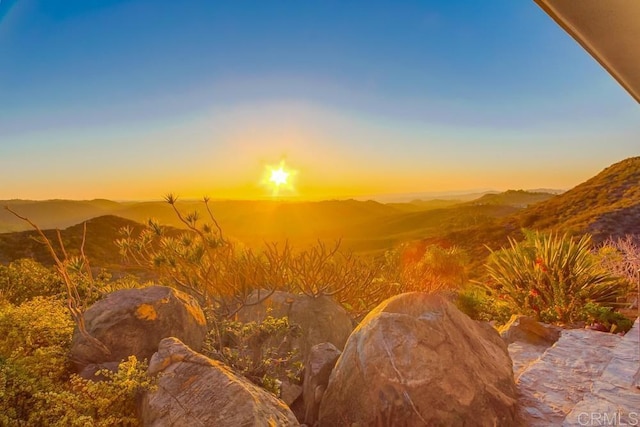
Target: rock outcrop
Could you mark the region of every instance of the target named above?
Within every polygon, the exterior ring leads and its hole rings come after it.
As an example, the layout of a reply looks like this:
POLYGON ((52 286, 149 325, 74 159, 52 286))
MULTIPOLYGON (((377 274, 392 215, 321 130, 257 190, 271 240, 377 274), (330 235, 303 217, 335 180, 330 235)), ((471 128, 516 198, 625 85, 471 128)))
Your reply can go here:
POLYGON ((500 335, 508 345, 516 341, 524 342, 536 345, 544 345, 549 346, 553 344, 559 339, 561 332, 561 328, 551 325, 547 325, 539 322, 531 317, 522 315, 513 315, 507 324, 500 328, 500 335))
POLYGON ((560 338, 561 329, 555 326, 543 324, 528 316, 520 315, 513 315, 507 324, 500 328, 500 334, 507 344, 518 341, 536 345, 544 345, 549 346, 555 343, 560 338))
POLYGON ((201 347, 207 332, 206 319, 197 302, 191 296, 171 288, 162 286, 153 286, 148 288, 122 290, 111 293, 105 298, 97 302, 86 311, 84 316, 86 328, 90 335, 102 342, 110 350, 107 354, 88 341, 77 329, 74 333, 71 349, 71 357, 78 372, 87 377, 100 368, 112 366, 134 354, 139 359, 148 359, 157 351, 159 342, 165 337, 176 337, 198 351, 201 347))
MULTIPOLYGON (((562 330, 560 339, 543 353, 540 358, 526 367, 516 380, 520 393, 520 407, 527 426, 538 427, 554 425, 564 425, 565 419, 575 406, 593 392, 596 382, 612 359, 616 348, 623 338, 619 336, 587 329, 562 330)), ((596 425, 589 422, 581 425, 596 425)))
POLYGON ((329 381, 330 375, 341 353, 332 343, 322 343, 312 347, 308 358, 305 364, 305 372, 303 384, 304 423, 310 426, 314 425, 318 418, 318 413, 321 401, 329 381))
POLYGON ((295 426, 299 425, 294 415, 284 403, 266 391, 254 385, 244 378, 237 376, 221 363, 194 352, 176 338, 166 338, 160 342, 158 352, 153 355, 149 367, 149 374, 154 375, 160 373, 156 390, 147 392, 142 399, 139 410, 143 425, 152 427, 167 426, 181 427, 206 426, 230 427, 243 426, 269 427, 274 426, 295 426))
POLYGON ((503 339, 508 345, 509 354, 513 362, 513 366, 514 374, 516 378, 532 363, 537 359, 551 346, 558 340, 561 334, 561 328, 551 325, 541 324, 531 317, 520 315, 513 315, 507 324, 500 328, 500 334, 503 339))
POLYGON ((298 295, 280 291, 276 291, 263 301, 257 304, 254 303, 261 300, 268 293, 264 291, 255 291, 248 300, 248 305, 242 308, 238 313, 238 320, 243 322, 262 321, 269 315, 276 318, 287 316, 290 323, 298 325, 301 330, 300 337, 293 340, 291 344, 291 349, 297 349, 302 361, 306 360, 311 349, 314 345, 326 342, 332 343, 337 349, 342 349, 353 329, 352 321, 345 309, 329 297, 323 296, 315 298, 304 295, 298 295))
POLYGON ((600 376, 593 383, 591 389, 566 417, 563 426, 588 425, 613 425, 626 426, 640 425, 640 319, 636 319, 634 326, 629 332, 622 337, 612 352, 612 358, 600 376))
POLYGON ((380 305, 367 316, 351 335, 332 373, 320 407, 319 426, 358 425, 377 425, 422 426, 426 425, 505 426, 519 425, 516 387, 514 383, 512 367, 505 343, 490 325, 473 321, 441 296, 421 293, 407 293, 391 298, 380 305))

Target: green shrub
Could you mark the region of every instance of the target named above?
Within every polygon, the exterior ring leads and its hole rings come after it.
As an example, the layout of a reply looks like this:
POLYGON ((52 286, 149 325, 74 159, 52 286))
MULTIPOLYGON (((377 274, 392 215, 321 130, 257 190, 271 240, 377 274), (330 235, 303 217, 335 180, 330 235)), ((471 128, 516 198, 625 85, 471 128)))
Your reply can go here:
POLYGON ((135 398, 138 392, 152 385, 146 375, 146 364, 131 358, 121 364, 117 373, 101 372, 107 380, 98 382, 89 381, 72 374, 68 357, 74 324, 66 306, 60 299, 36 297, 17 306, 5 302, 0 304, 0 425, 15 426, 27 425, 60 426, 85 426, 138 425, 135 415, 135 398))
POLYGON ((67 309, 61 300, 51 297, 36 297, 18 306, 6 303, 0 307, 0 356, 7 358, 20 358, 24 364, 37 374, 45 374, 65 368, 64 357, 70 345, 74 327, 74 323, 67 309), (49 354, 57 353, 61 356, 54 360, 43 357, 44 353, 49 354), (46 362, 45 366, 40 366, 38 362, 46 362), (34 358, 34 363, 30 363, 31 358, 34 358))
POLYGON ((106 379, 98 381, 87 380, 73 374, 68 383, 58 387, 53 390, 36 394, 38 400, 28 422, 38 425, 65 426, 94 426, 98 427, 121 426, 136 426, 140 425, 139 421, 136 416, 136 401, 142 392, 155 388, 146 372, 147 368, 146 362, 139 362, 135 356, 131 356, 120 364, 116 373, 105 369, 96 373, 106 379))
POLYGON ((596 257, 591 251, 591 237, 586 235, 576 241, 567 236, 549 235, 536 232, 525 232, 525 240, 521 242, 510 240, 510 247, 492 252, 486 265, 488 273, 488 287, 496 297, 506 302, 514 312, 531 315, 542 321, 549 322, 573 322, 581 318, 581 311, 587 302, 593 302, 605 306, 614 306, 619 298, 623 297, 628 292, 628 282, 621 278, 613 275, 603 268, 596 257))
POLYGON ((269 316, 260 322, 249 322, 245 323, 226 319, 215 322, 212 318, 209 324, 215 325, 207 336, 202 353, 210 357, 221 361, 238 373, 258 385, 279 396, 281 381, 287 380, 293 383, 300 383, 302 379, 302 362, 299 355, 295 350, 291 350, 289 343, 300 334, 299 327, 290 324, 287 317, 277 318, 269 316))
POLYGON ((121 363, 117 372, 103 371, 98 373, 107 379, 100 381, 93 381, 82 378, 74 374, 66 381, 57 381, 52 378, 36 375, 22 364, 20 359, 0 360, 0 425, 85 426, 136 426, 140 424, 136 416, 136 399, 141 391, 154 388, 146 372, 147 364, 138 362, 134 356, 121 363))
POLYGON ((456 300, 456 304, 459 309, 473 319, 483 321, 495 321, 499 324, 505 324, 510 318, 512 314, 512 308, 505 302, 501 300, 497 300, 490 295, 485 289, 475 286, 467 286, 458 292, 456 300))
POLYGON ((633 325, 633 322, 620 313, 616 312, 610 307, 606 307, 590 302, 585 305, 582 312, 585 320, 591 323, 600 323, 612 332, 626 332, 630 330, 633 325))
POLYGON ((32 259, 21 259, 6 265, 0 265, 0 295, 13 304, 18 304, 38 296, 61 296, 65 291, 63 282, 53 269, 44 266, 32 259))

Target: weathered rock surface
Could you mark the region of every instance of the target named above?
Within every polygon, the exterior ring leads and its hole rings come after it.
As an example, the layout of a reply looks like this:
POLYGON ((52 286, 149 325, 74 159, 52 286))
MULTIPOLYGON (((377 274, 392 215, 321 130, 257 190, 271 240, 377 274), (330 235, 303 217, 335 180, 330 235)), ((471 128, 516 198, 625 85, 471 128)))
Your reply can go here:
POLYGON ((303 389, 301 385, 294 383, 290 381, 282 381, 281 387, 280 398, 286 405, 290 407, 302 395, 303 389))
MULTIPOLYGON (((301 329, 300 337, 295 339, 291 343, 291 349, 298 349, 301 360, 306 360, 310 350, 314 345, 326 342, 330 342, 339 349, 342 349, 353 329, 352 321, 345 309, 329 297, 323 296, 316 298, 312 298, 305 295, 298 295, 280 291, 276 291, 270 297, 258 304, 245 306, 238 313, 238 320, 243 322, 262 321, 269 315, 276 318, 288 316, 290 323, 298 325, 301 329)), ((265 296, 265 291, 256 292, 249 297, 249 304, 259 301, 265 296)))
POLYGON ((516 388, 514 383, 512 367, 505 343, 490 325, 473 321, 442 297, 420 293, 409 293, 396 296, 382 303, 365 318, 350 337, 332 373, 320 407, 319 426, 367 425, 420 426, 428 425, 503 426, 519 425, 516 388))
POLYGON ((317 421, 319 409, 322 397, 328 384, 330 375, 341 353, 332 343, 322 343, 312 347, 308 358, 305 364, 305 372, 303 384, 304 423, 311 426, 317 421))
POLYGON ((552 347, 548 348, 540 358, 525 369, 516 380, 521 395, 520 400, 522 415, 527 425, 533 427, 560 426, 571 411, 590 391, 594 383, 600 376, 612 358, 614 349, 623 337, 617 335, 584 329, 563 330, 560 338, 552 347))
MULTIPOLYGON (((540 416, 529 420, 531 425, 538 426, 555 424, 564 426, 633 425, 640 425, 640 345, 640 318, 631 330, 622 338, 613 335, 590 331, 583 331, 570 334, 565 332, 557 347, 572 348, 574 351, 567 351, 564 363, 556 364, 553 376, 545 380, 537 394, 532 396, 531 390, 523 387, 523 401, 530 412, 540 416), (555 401, 551 400, 551 396, 543 395, 550 387, 554 390, 555 401), (605 368, 600 372, 603 360, 609 360, 605 368), (587 383, 591 387, 576 389, 576 386, 583 387, 587 383), (591 347, 587 353, 584 348, 585 344, 591 347), (544 411, 549 408, 556 411, 544 411), (592 351, 599 355, 594 357, 592 351)), ((536 364, 523 377, 531 380, 536 375, 548 374, 536 364)), ((556 358, 559 352, 553 348, 543 356, 539 364, 546 364, 548 358, 556 358)), ((541 382, 543 378, 536 378, 536 381, 528 381, 528 387, 541 382)))
POLYGON ((140 289, 127 289, 114 292, 90 307, 85 313, 86 330, 94 337, 101 341, 109 350, 111 354, 106 354, 91 344, 87 340, 77 329, 74 333, 71 351, 71 357, 78 372, 82 372, 86 375, 97 366, 108 366, 134 355, 139 359, 148 359, 157 351, 159 342, 165 337, 177 337, 193 348, 199 350, 207 333, 206 319, 195 299, 186 294, 171 288, 162 286, 154 286, 140 289))
POLYGON ((528 316, 514 315, 504 327, 500 328, 500 334, 503 339, 508 345, 509 354, 513 362, 513 366, 514 374, 516 378, 532 363, 536 360, 552 345, 559 339, 561 332, 561 328, 540 323, 528 316))
POLYGON ((508 351, 513 363, 514 378, 516 378, 533 363, 542 356, 549 346, 537 345, 517 341, 508 345, 508 351))
POLYGON ((513 315, 507 324, 500 329, 500 334, 507 344, 518 341, 535 345, 544 345, 549 346, 556 342, 560 336, 561 329, 551 325, 546 325, 538 322, 534 319, 528 316, 518 315, 513 315))
POLYGON ((269 393, 241 377, 237 376, 221 363, 194 352, 176 338, 166 338, 161 341, 157 352, 152 357, 149 367, 149 373, 153 375, 160 373, 157 390, 145 394, 140 405, 140 413, 143 425, 156 427, 165 426, 181 427, 206 426, 227 427, 248 426, 295 426, 299 425, 294 415, 284 403, 269 393))

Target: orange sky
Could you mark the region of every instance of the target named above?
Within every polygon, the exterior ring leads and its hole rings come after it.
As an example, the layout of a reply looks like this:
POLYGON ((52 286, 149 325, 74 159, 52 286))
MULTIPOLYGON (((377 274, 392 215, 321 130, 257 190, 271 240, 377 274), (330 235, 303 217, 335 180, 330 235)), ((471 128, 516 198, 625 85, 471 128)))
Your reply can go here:
POLYGON ((101 198, 124 200, 159 199, 169 191, 191 199, 205 195, 221 199, 256 199, 272 197, 272 190, 263 185, 265 169, 284 160, 288 168, 296 171, 293 191, 283 192, 287 198, 310 199, 357 197, 383 194, 492 189, 498 190, 543 188, 568 189, 594 175, 608 165, 634 153, 632 129, 622 128, 616 137, 622 142, 619 147, 598 146, 599 137, 586 129, 539 130, 527 127, 498 129, 480 126, 448 126, 385 117, 291 100, 236 105, 225 109, 218 108, 176 117, 169 121, 154 120, 129 125, 66 130, 60 134, 50 135, 45 131, 26 133, 11 147, 6 147, 2 173, 5 184, 0 189, 0 199, 15 198, 47 199, 52 198, 86 199, 101 198))
POLYGON ((284 161, 297 172, 294 190, 285 196, 306 199, 357 197, 394 193, 552 188, 569 189, 617 161, 639 154, 640 112, 637 104, 604 69, 533 2, 495 1, 462 6, 452 1, 383 4, 350 2, 341 6, 340 14, 327 2, 290 2, 275 8, 267 2, 256 2, 250 9, 237 2, 153 2, 144 0, 47 2, 20 0, 0 3, 0 199, 105 198, 120 200, 159 199, 170 191, 185 197, 252 199, 271 197, 273 190, 262 185, 266 166, 284 161))

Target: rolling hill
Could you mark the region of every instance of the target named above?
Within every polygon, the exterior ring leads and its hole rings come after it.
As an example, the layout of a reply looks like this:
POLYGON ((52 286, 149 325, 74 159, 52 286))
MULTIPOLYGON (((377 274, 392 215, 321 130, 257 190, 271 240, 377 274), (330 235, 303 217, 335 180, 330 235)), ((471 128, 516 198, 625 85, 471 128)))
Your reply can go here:
MULTIPOLYGON (((108 215, 87 220, 87 237, 85 245, 85 253, 96 266, 107 267, 121 264, 121 258, 115 243, 119 230, 123 227, 131 227, 135 230, 142 230, 142 224, 112 215, 108 215)), ((52 265, 53 261, 45 245, 39 241, 39 236, 35 230, 0 234, 0 263, 5 263, 22 258, 32 258, 45 265, 52 265)), ((83 230, 83 224, 77 224, 60 231, 62 240, 70 256, 77 255, 82 242, 83 230)), ((45 235, 54 244, 55 250, 59 249, 57 234, 55 230, 44 230, 45 235)))
POLYGON ((499 205, 510 206, 520 208, 526 208, 537 203, 548 200, 556 195, 548 192, 535 192, 520 190, 509 190, 505 192, 493 194, 487 194, 473 201, 467 202, 467 204, 476 206, 487 205, 499 205))
POLYGON ((633 157, 611 165, 595 176, 564 193, 530 207, 518 213, 509 222, 515 226, 535 229, 565 231, 574 234, 591 233, 598 242, 610 236, 621 237, 627 234, 640 234, 640 157, 633 157))
MULTIPOLYGON (((239 201, 217 201, 209 203, 213 213, 227 235, 252 247, 261 247, 265 242, 287 240, 296 246, 305 246, 320 240, 329 241, 342 240, 342 247, 358 253, 377 254, 400 243, 437 237, 452 231, 475 228, 486 229, 496 226, 500 220, 521 210, 520 205, 528 200, 534 202, 543 196, 536 193, 517 192, 516 198, 509 192, 507 196, 478 204, 439 200, 384 204, 373 201, 340 200, 313 202, 239 201)), ((171 206, 163 202, 118 203, 101 201, 53 201, 41 202, 41 211, 37 210, 38 202, 11 202, 12 209, 31 218, 40 218, 42 222, 34 221, 44 228, 51 223, 64 223, 81 214, 111 212, 88 220, 87 253, 96 265, 115 265, 120 261, 114 243, 119 229, 124 226, 139 228, 151 216, 164 225, 183 227, 171 206), (78 212, 73 211, 74 202, 79 207, 78 212), (50 208, 52 213, 50 218, 45 215, 50 208), (72 215, 65 216, 70 210, 72 215)), ((33 257, 48 264, 48 255, 42 246, 31 238, 36 235, 31 231, 0 234, 0 262, 6 262, 21 257, 33 257)), ((82 232, 82 225, 75 225, 62 230, 63 240, 73 248, 78 248, 82 232)), ((202 202, 181 201, 178 207, 184 213, 197 210, 204 219, 208 215, 202 202)), ((49 236, 54 236, 54 232, 49 230, 49 236)), ((4 216, 11 215, 3 210, 4 216)))
MULTIPOLYGON (((121 208, 121 203, 101 199, 87 201, 61 200, 32 201, 28 200, 8 200, 0 201, 0 206, 10 206, 22 215, 27 217, 44 229, 65 228, 94 217, 113 213, 121 208)), ((0 232, 7 232, 28 230, 29 226, 5 210, 0 208, 0 232)))
MULTIPOLYGON (((489 252, 487 248, 496 249, 506 245, 509 237, 519 240, 522 236, 522 228, 533 229, 578 235, 589 233, 594 236, 594 242, 599 243, 610 237, 616 238, 631 235, 640 236, 640 157, 633 157, 612 165, 590 179, 568 191, 546 199, 494 221, 475 226, 462 227, 421 239, 421 245, 436 244, 445 246, 456 245, 466 250, 471 256, 472 264, 479 266, 489 252)), ((493 195, 487 197, 494 200, 513 201, 514 197, 507 192, 494 198, 493 195)))

